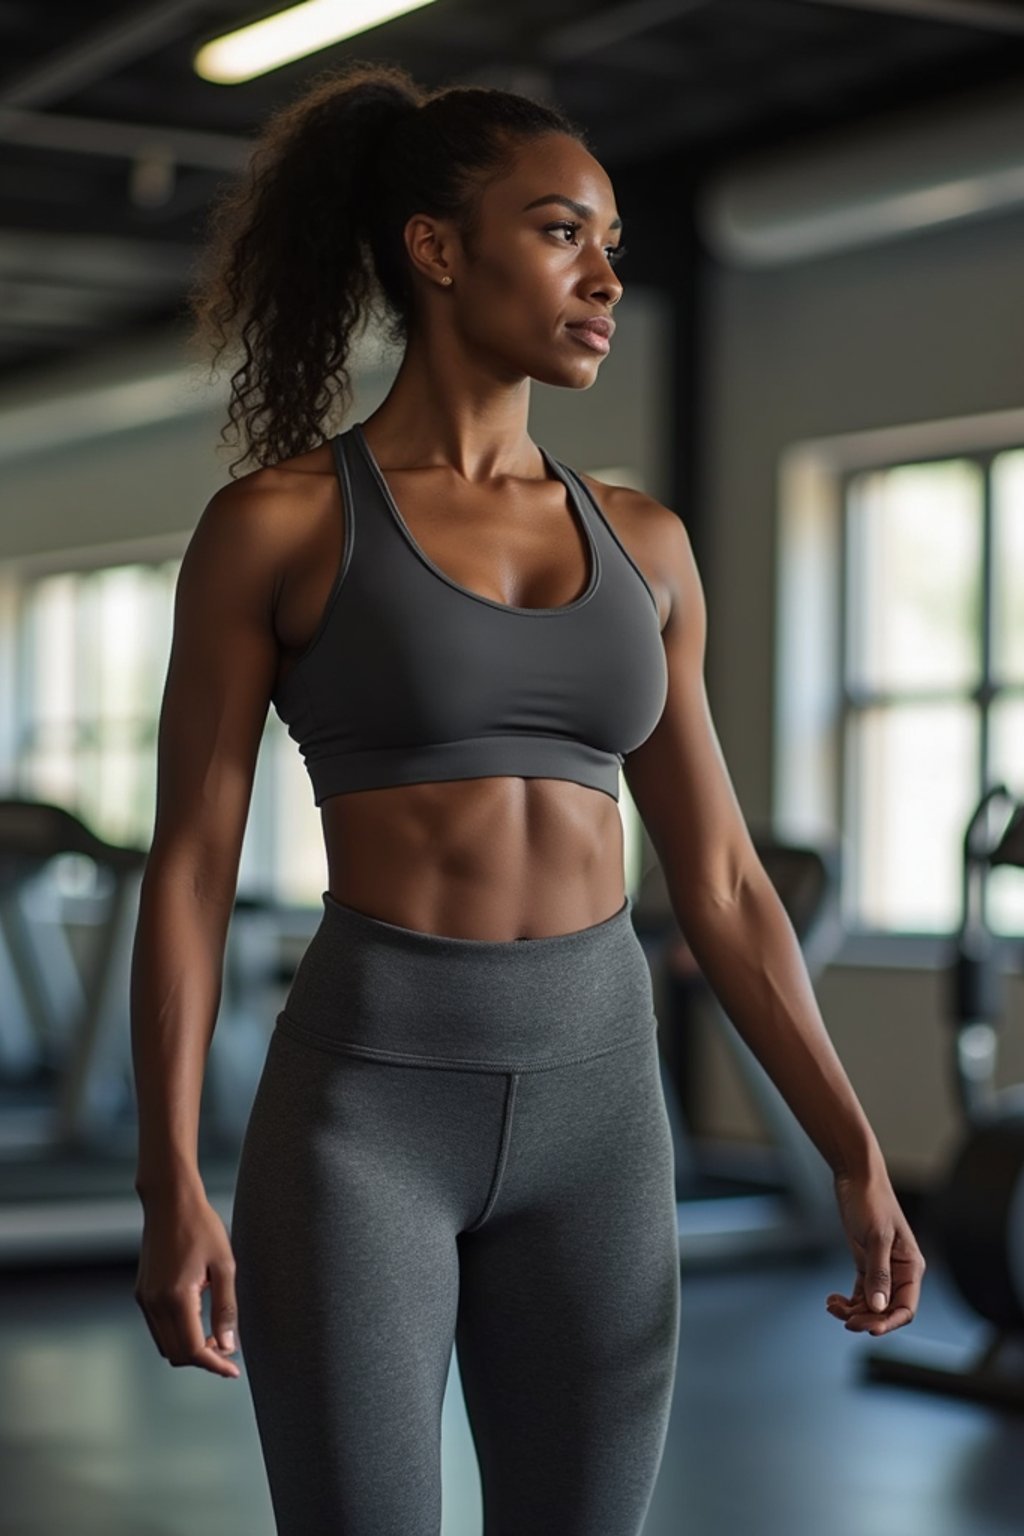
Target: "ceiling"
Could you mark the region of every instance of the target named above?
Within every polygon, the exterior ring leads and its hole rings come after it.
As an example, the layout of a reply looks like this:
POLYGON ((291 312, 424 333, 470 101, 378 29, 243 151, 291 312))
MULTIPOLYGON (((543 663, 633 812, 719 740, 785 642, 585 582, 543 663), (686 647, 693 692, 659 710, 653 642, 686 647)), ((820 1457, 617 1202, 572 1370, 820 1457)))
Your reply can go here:
MULTIPOLYGON (((606 0, 442 0, 241 86, 213 85, 193 73, 191 55, 200 42, 280 7, 231 0, 89 1, 0 0, 0 382, 8 384, 179 316, 208 201, 224 177, 238 173, 264 117, 329 65, 353 58, 400 62, 426 87, 458 83, 498 85, 555 100, 585 127, 610 174, 625 176, 631 167, 682 164, 698 178, 746 151, 811 141, 823 129, 868 119, 876 113, 1014 81, 1024 76, 1024 0, 606 0)), ((646 235, 631 227, 631 257, 646 235)), ((647 239, 658 240, 657 223, 648 220, 647 239)))

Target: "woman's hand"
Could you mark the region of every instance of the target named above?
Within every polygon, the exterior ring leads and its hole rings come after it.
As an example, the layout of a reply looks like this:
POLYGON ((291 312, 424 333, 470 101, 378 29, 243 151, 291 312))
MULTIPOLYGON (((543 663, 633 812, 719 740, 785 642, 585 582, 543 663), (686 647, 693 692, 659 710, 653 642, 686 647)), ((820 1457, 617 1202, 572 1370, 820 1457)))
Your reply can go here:
POLYGON ((841 1219, 857 1265, 856 1281, 850 1298, 832 1292, 826 1299, 826 1309, 852 1331, 867 1331, 877 1336, 911 1322, 916 1314, 926 1264, 885 1173, 875 1172, 862 1177, 837 1173, 834 1181, 841 1219))
POLYGON ((235 1263, 225 1225, 202 1192, 191 1192, 151 1198, 145 1202, 145 1222, 134 1296, 142 1310, 160 1353, 173 1365, 196 1365, 222 1376, 239 1377, 239 1367, 225 1357, 235 1352, 234 1328, 237 1320, 234 1286, 235 1263), (211 1288, 211 1333, 204 1338, 202 1319, 202 1292, 211 1288))

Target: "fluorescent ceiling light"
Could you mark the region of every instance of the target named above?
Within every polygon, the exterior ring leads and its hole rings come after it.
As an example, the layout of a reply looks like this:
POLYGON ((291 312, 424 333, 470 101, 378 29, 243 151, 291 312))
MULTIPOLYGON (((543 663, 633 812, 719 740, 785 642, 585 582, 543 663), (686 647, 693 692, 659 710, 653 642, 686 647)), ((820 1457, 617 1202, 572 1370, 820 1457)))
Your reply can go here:
POLYGON ((240 83, 426 5, 434 0, 305 0, 298 4, 204 43, 193 56, 193 68, 203 78, 214 83, 240 83))

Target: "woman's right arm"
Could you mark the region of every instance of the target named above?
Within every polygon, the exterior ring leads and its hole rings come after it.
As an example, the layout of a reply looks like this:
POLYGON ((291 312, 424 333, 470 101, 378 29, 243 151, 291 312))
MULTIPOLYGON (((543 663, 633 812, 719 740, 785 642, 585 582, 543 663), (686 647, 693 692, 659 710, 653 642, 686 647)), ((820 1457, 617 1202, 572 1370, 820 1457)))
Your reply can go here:
POLYGON ((198 1165, 199 1104, 206 1061, 220 1004, 224 953, 255 769, 279 656, 272 615, 283 565, 287 522, 262 470, 218 490, 205 507, 183 557, 175 593, 173 639, 159 722, 155 829, 141 888, 130 983, 131 1043, 138 1113, 137 1191, 144 1209, 144 1232, 135 1295, 161 1353, 174 1365, 197 1364, 222 1375, 238 1376, 237 1366, 223 1358, 226 1332, 235 1324, 233 1260, 225 1227, 205 1196, 198 1165), (211 1333, 204 1341, 200 1296, 211 1286, 211 1333))

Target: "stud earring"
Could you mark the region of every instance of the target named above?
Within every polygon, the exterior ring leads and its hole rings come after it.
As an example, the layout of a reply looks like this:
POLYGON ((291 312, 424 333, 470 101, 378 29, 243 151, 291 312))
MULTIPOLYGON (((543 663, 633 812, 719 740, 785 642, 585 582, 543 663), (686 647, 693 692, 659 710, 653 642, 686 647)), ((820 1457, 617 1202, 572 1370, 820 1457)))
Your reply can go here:
POLYGON ((453 278, 449 275, 445 275, 441 280, 443 284, 451 284, 453 278))

